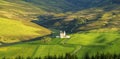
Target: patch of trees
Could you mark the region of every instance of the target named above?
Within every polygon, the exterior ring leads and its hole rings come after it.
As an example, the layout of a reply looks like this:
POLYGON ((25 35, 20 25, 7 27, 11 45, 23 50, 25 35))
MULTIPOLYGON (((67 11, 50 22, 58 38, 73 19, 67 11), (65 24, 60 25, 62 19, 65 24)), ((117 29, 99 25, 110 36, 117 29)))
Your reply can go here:
POLYGON ((32 0, 24 0, 22 1, 28 2, 32 2, 32 0))
POLYGON ((112 0, 113 3, 118 3, 119 5, 120 1, 120 0, 112 0))
POLYGON ((85 59, 120 59, 120 54, 114 54, 106 53, 108 54, 100 53, 102 54, 98 53, 95 55, 90 56, 88 53, 87 53, 84 58, 85 59))
MULTIPOLYGON (((57 56, 57 55, 52 56, 50 55, 42 57, 31 57, 27 56, 29 57, 18 56, 13 59, 77 59, 79 58, 75 55, 71 55, 70 53, 66 53, 65 55, 61 55, 57 56)), ((4 57, 1 59, 12 59, 10 58, 4 57)))
POLYGON ((50 41, 53 40, 49 37, 43 37, 43 40, 42 38, 41 42, 46 43, 52 42, 50 41))
POLYGON ((41 15, 37 18, 40 20, 35 20, 31 21, 33 22, 40 25, 45 27, 48 28, 53 28, 59 30, 63 30, 67 32, 68 33, 72 33, 80 31, 79 28, 80 27, 87 24, 88 22, 93 21, 94 21, 94 19, 92 20, 84 16, 82 16, 72 17, 72 18, 67 16, 71 15, 71 13, 63 14, 59 14, 49 13, 47 14, 41 15))
POLYGON ((58 22, 62 21, 64 17, 58 17, 54 15, 56 14, 50 14, 52 13, 48 14, 40 15, 38 18, 38 20, 35 20, 31 21, 42 26, 47 27, 54 27, 55 23, 58 22))

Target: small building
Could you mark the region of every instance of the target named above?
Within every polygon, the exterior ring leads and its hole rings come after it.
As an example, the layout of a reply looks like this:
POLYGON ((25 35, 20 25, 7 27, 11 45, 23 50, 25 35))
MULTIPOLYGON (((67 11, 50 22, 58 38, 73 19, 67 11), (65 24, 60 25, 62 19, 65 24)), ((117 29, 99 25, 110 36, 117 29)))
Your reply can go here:
POLYGON ((70 36, 66 35, 66 32, 64 31, 60 31, 60 32, 59 36, 56 36, 56 38, 70 38, 70 36))

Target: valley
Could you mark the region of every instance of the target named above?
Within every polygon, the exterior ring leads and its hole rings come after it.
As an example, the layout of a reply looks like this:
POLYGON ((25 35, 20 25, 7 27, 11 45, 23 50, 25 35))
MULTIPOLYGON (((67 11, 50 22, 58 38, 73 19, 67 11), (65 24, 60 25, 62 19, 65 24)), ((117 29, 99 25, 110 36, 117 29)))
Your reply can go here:
POLYGON ((85 59, 85 55, 88 53, 91 56, 95 55, 98 53, 109 54, 107 53, 114 54, 120 54, 119 48, 120 46, 120 25, 119 27, 120 19, 120 11, 119 1, 108 0, 104 1, 100 0, 96 1, 86 0, 74 0, 76 1, 70 0, 71 1, 65 0, 53 0, 55 1, 47 0, 18 0, 20 1, 12 0, 1 0, 0 3, 0 52, 0 59, 17 59, 17 57, 22 57, 24 59, 28 57, 34 59, 37 57, 42 57, 40 58, 45 59, 44 57, 49 55, 52 56, 65 56, 66 53, 70 53, 72 55, 76 55, 78 59, 85 59), (72 38, 56 38, 56 36, 60 34, 58 33, 62 30, 67 32, 67 34, 72 38), (89 5, 85 5, 88 4, 89 2, 89 5))

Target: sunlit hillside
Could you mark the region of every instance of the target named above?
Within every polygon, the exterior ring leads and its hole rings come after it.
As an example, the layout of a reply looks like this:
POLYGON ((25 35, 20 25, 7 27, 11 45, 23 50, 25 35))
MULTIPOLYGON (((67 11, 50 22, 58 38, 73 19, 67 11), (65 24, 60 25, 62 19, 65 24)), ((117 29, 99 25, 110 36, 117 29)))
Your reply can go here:
POLYGON ((30 39, 42 36, 49 34, 50 34, 50 31, 42 27, 37 27, 39 28, 36 27, 28 26, 23 23, 19 21, 9 19, 5 18, 0 18, 0 39, 1 43, 9 43, 18 42, 26 40, 30 40, 30 39))
POLYGON ((4 43, 9 43, 18 42, 26 40, 28 40, 38 37, 43 36, 51 33, 50 32, 50 31, 46 29, 31 22, 29 22, 37 17, 33 17, 36 15, 45 13, 45 11, 41 10, 41 9, 26 3, 21 1, 20 4, 16 3, 9 2, 4 0, 3 0, 1 1, 0 2, 0 38, 1 44, 4 43))

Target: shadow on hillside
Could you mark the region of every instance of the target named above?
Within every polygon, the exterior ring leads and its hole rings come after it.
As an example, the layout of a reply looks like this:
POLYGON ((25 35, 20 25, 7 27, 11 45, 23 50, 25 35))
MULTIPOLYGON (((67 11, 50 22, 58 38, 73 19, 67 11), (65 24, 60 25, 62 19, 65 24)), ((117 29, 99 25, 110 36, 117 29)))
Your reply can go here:
POLYGON ((0 47, 4 47, 11 46, 16 44, 20 44, 30 42, 40 40, 47 36, 50 36, 52 34, 40 37, 35 38, 28 40, 18 42, 10 43, 6 43, 0 42, 3 44, 1 45, 0 46, 0 47))
POLYGON ((99 29, 97 28, 91 28, 93 27, 89 28, 86 28, 81 30, 80 28, 79 30, 80 27, 85 26, 88 24, 98 21, 98 19, 95 19, 91 20, 79 18, 80 19, 75 19, 75 18, 69 21, 65 21, 66 17, 57 17, 57 18, 52 15, 53 16, 49 15, 45 16, 47 15, 42 16, 44 15, 40 16, 39 15, 38 20, 32 20, 31 22, 35 23, 41 26, 45 27, 49 29, 55 29, 60 31, 61 30, 65 31, 69 34, 79 32, 83 32, 88 31, 94 29, 99 29))
POLYGON ((67 22, 64 21, 64 18, 60 19, 56 19, 44 20, 42 20, 38 19, 40 20, 35 20, 31 21, 39 25, 50 29, 63 30, 67 32, 67 33, 71 33, 75 32, 75 29, 79 26, 75 26, 77 25, 77 21, 74 20, 67 22))

